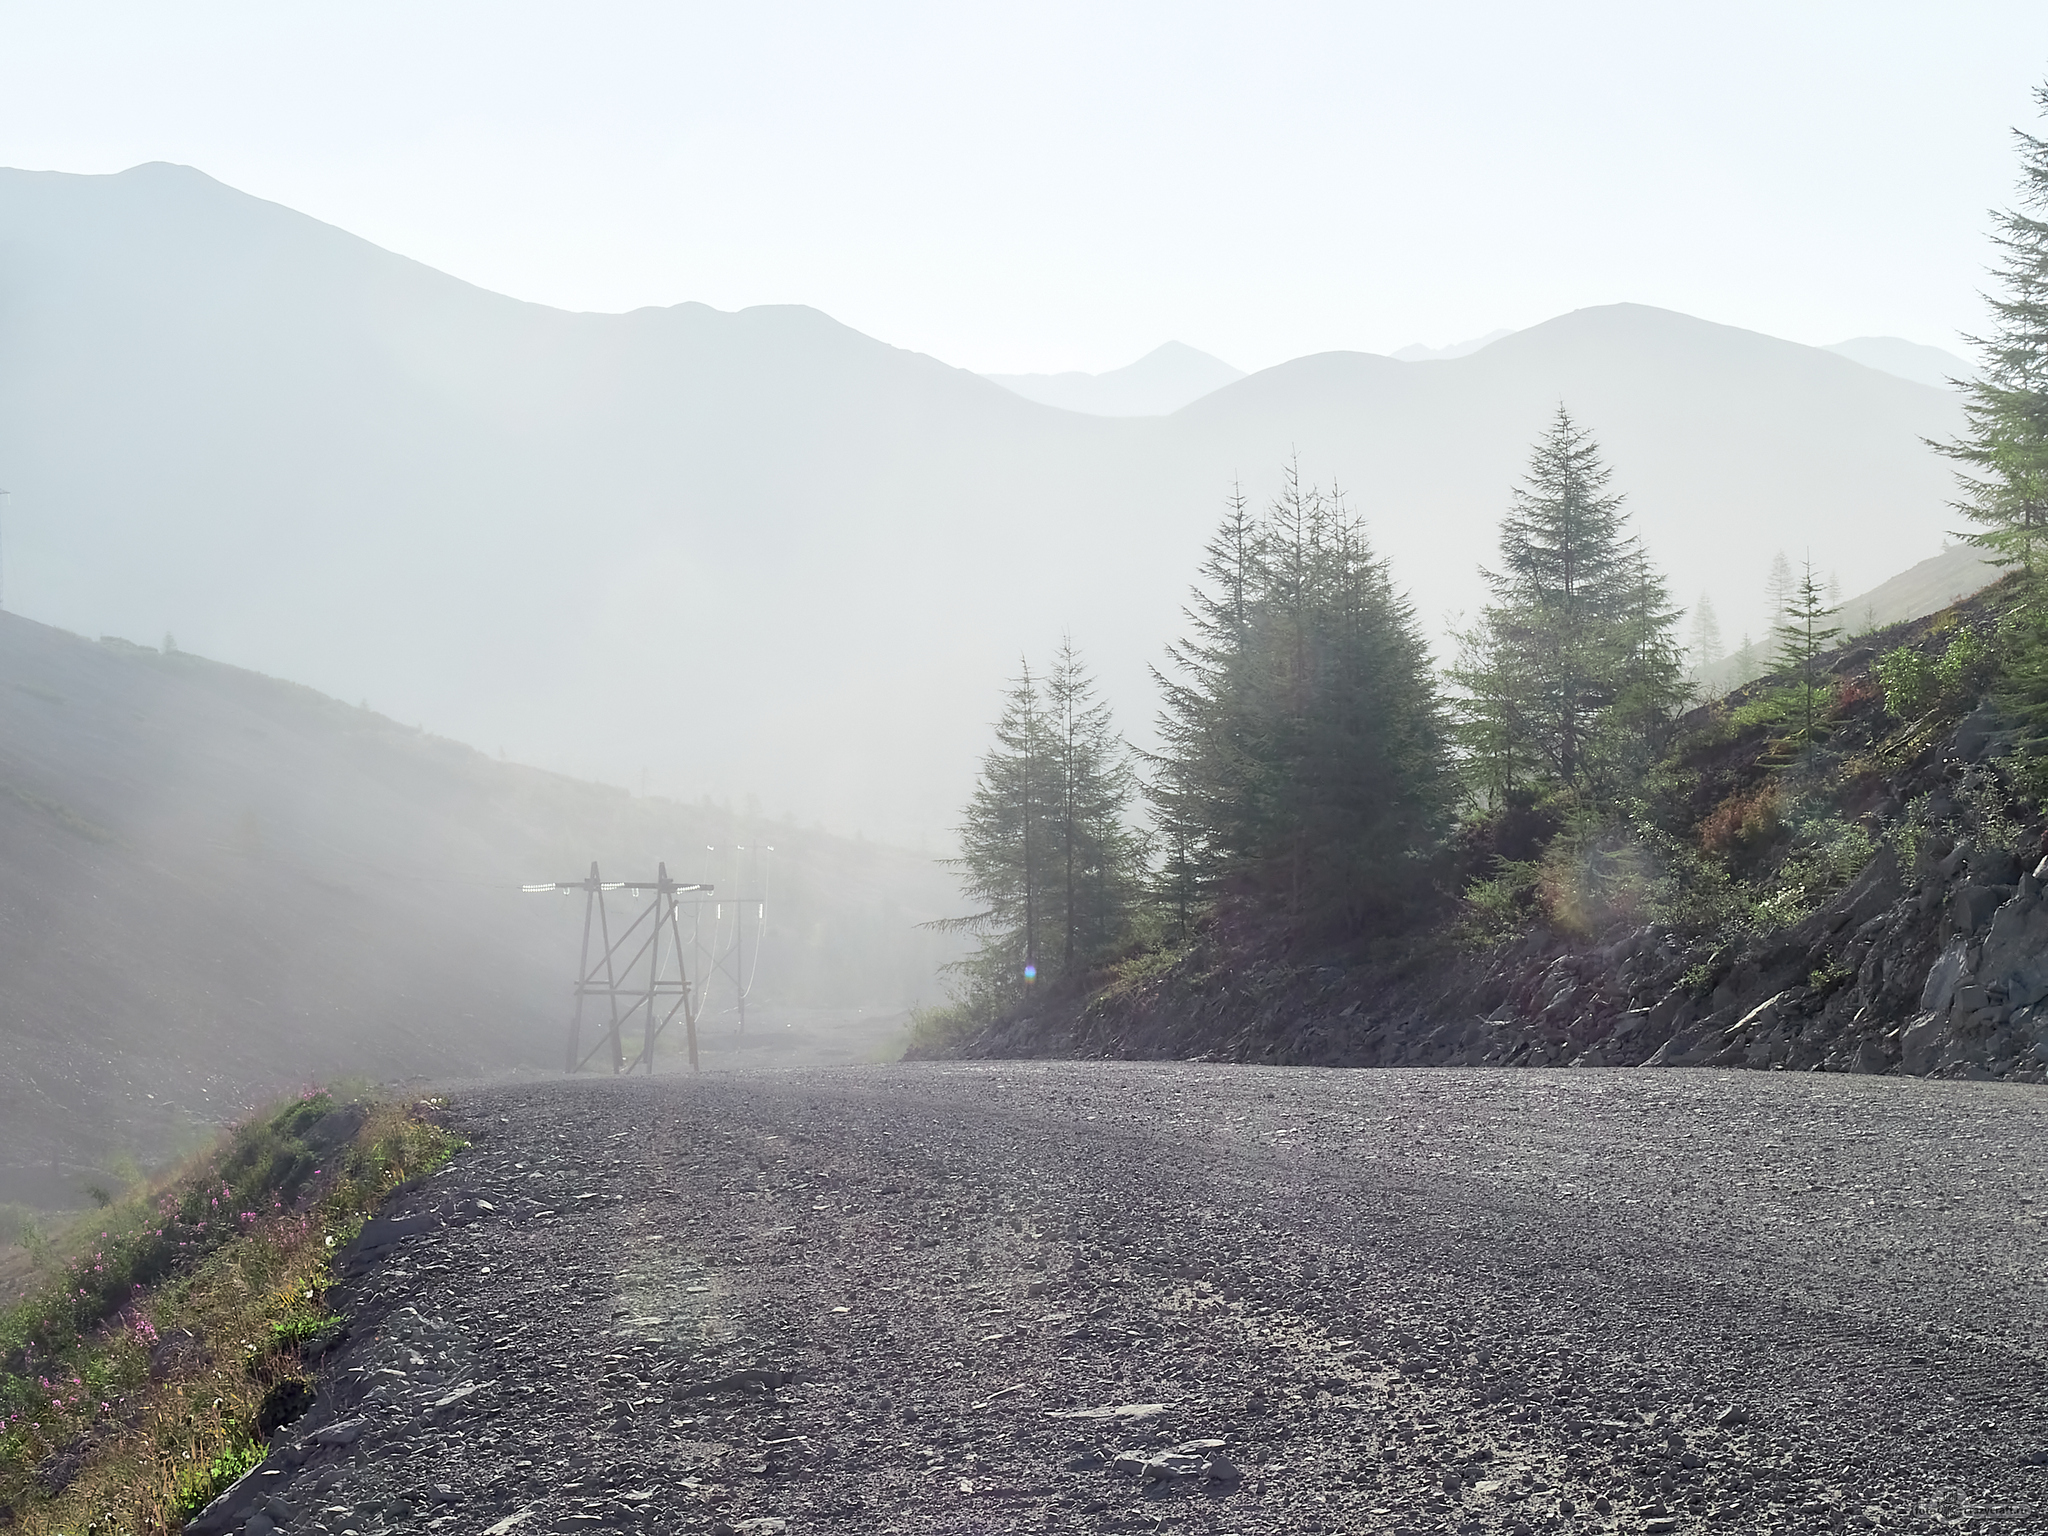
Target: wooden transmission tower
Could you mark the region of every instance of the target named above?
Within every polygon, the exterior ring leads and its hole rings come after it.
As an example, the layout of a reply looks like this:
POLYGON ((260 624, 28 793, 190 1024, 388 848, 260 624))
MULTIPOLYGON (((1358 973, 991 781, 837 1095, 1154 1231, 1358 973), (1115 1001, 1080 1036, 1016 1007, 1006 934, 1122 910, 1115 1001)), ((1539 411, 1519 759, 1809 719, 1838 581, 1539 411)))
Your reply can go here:
POLYGON ((608 1045, 615 1075, 642 1066, 652 1075, 656 1040, 680 1014, 685 1025, 690 1066, 698 1070, 697 1003, 684 963, 685 948, 679 920, 680 896, 712 892, 710 884, 681 884, 671 879, 663 862, 653 882, 604 882, 594 860, 585 880, 523 885, 524 892, 585 892, 586 900, 581 952, 565 1059, 565 1071, 575 1074, 608 1045), (654 896, 614 940, 604 895, 621 890, 654 896), (586 998, 605 998, 609 1021, 604 1034, 585 1054, 581 1035, 586 998), (623 1037, 638 1013, 642 1033, 639 1051, 630 1064, 624 1059, 623 1037), (602 948, 596 961, 591 960, 593 918, 602 948), (672 957, 673 975, 666 974, 672 957))

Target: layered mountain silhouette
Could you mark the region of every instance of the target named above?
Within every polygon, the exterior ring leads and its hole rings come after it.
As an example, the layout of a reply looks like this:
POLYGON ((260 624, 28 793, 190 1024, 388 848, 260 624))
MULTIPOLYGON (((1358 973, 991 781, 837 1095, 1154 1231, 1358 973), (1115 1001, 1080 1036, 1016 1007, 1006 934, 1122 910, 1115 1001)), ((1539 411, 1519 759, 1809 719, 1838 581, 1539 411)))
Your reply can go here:
POLYGON ((1876 369, 1936 388, 1947 389, 1952 380, 1969 380, 1975 376, 1975 366, 1967 360, 1942 348, 1912 342, 1901 338, 1880 336, 1855 338, 1830 345, 1824 349, 1876 369))
POLYGON ((1099 374, 1065 372, 1054 374, 992 374, 984 376, 1025 398, 1064 409, 1104 416, 1151 416, 1168 414, 1246 375, 1240 369, 1180 342, 1168 342, 1126 367, 1099 374))
POLYGON ((1856 592, 1939 550, 1949 472, 1921 443, 1960 425, 1952 397, 1828 352, 1636 304, 1581 310, 1426 366, 1344 351, 1306 357, 1227 383, 1167 416, 1114 418, 1056 408, 795 306, 723 313, 695 303, 618 315, 565 313, 486 292, 186 168, 152 164, 110 177, 0 173, 0 482, 15 492, 6 554, 8 606, 85 635, 161 636, 531 763, 683 795, 724 794, 868 835, 943 835, 969 785, 1004 678, 1072 631, 1128 730, 1142 738, 1154 704, 1147 668, 1181 629, 1185 589, 1232 484, 1264 500, 1294 454, 1306 479, 1340 483, 1432 631, 1482 598, 1478 574, 1531 444, 1562 401, 1598 438, 1680 603, 1711 592, 1727 633, 1758 624, 1771 552, 1806 550, 1856 592))

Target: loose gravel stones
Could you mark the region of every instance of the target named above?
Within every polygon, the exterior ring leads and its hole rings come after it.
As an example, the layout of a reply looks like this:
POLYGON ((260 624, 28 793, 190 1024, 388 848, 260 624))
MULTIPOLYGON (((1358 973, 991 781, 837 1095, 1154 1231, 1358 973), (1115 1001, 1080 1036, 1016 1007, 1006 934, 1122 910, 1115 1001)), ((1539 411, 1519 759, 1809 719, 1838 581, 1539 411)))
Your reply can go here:
POLYGON ((471 1148, 380 1217, 393 1239, 349 1256, 349 1335, 326 1356, 320 1397, 213 1529, 288 1536, 489 1536, 570 1531, 939 1533, 1078 1531, 1510 1533, 1933 1530, 2048 1507, 2042 1163, 2048 1100, 2016 1086, 1710 1072, 1319 1072, 1095 1063, 971 1065, 507 1086, 458 1092, 450 1112, 471 1148))

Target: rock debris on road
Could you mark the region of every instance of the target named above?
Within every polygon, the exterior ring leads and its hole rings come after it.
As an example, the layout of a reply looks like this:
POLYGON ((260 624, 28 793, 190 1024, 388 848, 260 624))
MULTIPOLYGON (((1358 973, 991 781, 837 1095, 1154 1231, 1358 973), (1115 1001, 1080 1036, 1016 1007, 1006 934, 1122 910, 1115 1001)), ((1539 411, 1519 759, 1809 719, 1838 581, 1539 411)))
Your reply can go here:
POLYGON ((203 1529, 487 1536, 616 1528, 687 1532, 1665 1532, 2048 1530, 2048 1240, 2048 1096, 2011 1085, 1730 1072, 1349 1072, 1136 1064, 1006 1063, 506 1085, 455 1092, 446 1113, 471 1148, 396 1204, 351 1254, 342 1299, 353 1325, 326 1358, 320 1402, 203 1529))

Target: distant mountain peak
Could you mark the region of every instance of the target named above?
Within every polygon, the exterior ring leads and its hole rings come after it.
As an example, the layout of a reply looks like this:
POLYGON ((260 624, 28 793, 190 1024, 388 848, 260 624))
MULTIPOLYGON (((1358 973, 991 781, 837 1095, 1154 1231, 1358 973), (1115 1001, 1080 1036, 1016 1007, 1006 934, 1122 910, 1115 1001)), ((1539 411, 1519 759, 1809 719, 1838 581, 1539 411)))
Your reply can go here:
POLYGON ((1095 375, 1077 371, 1054 374, 988 374, 983 377, 1037 403, 1088 414, 1123 417, 1168 415, 1246 375, 1240 369, 1178 341, 1168 341, 1126 367, 1095 375))
POLYGON ((1511 328, 1499 328, 1477 337, 1435 348, 1418 343, 1403 347, 1389 355, 1400 361, 1441 361, 1466 356, 1514 333, 1511 328))

